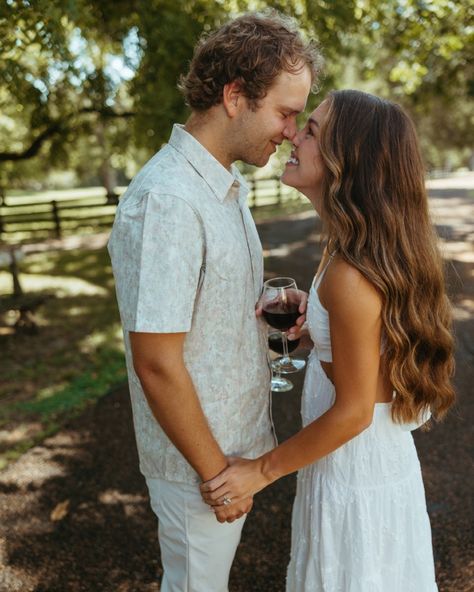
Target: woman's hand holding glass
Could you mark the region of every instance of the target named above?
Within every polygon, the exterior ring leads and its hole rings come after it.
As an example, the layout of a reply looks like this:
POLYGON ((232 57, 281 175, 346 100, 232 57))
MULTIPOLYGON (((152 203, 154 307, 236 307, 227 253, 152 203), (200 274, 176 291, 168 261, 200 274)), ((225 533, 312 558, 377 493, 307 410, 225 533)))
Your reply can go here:
MULTIPOLYGON (((272 367, 277 376, 276 380, 287 381, 279 376, 280 372, 286 374, 296 372, 304 368, 305 364, 303 360, 292 359, 288 353, 297 347, 301 333, 301 328, 304 324, 307 301, 307 294, 298 290, 294 279, 285 277, 279 277, 268 280, 264 283, 263 294, 257 306, 257 315, 262 315, 270 327, 279 332, 279 338, 275 331, 270 333, 269 345, 271 349, 283 355, 272 362, 272 367), (288 344, 288 336, 294 342, 290 348, 288 344)), ((272 390, 290 390, 287 388, 273 388, 272 382, 272 390)))
MULTIPOLYGON (((301 290, 295 290, 293 297, 298 306, 298 311, 300 315, 296 320, 294 325, 287 330, 287 338, 290 340, 295 340, 300 338, 305 334, 306 311, 308 298, 308 294, 301 290)), ((263 317, 263 307, 265 300, 263 293, 256 306, 256 313, 258 317, 263 317)))

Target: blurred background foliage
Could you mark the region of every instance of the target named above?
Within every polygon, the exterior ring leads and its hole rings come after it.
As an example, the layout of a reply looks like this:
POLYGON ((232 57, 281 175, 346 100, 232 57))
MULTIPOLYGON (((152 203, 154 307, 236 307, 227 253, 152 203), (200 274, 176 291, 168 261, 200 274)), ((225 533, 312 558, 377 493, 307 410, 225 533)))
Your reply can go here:
POLYGON ((295 18, 308 36, 318 38, 328 64, 320 93, 309 102, 312 107, 331 88, 358 87, 401 102, 414 117, 420 131, 428 168, 452 169, 458 167, 473 168, 474 112, 471 105, 474 92, 473 60, 474 46, 474 8, 471 0, 277 0, 271 1, 245 0, 2 0, 0 7, 0 186, 3 191, 18 187, 52 185, 56 171, 74 171, 74 183, 85 185, 100 182, 111 194, 116 184, 123 183, 167 140, 173 121, 185 121, 187 112, 176 86, 179 75, 186 71, 198 35, 247 10, 258 10, 273 7, 295 18))

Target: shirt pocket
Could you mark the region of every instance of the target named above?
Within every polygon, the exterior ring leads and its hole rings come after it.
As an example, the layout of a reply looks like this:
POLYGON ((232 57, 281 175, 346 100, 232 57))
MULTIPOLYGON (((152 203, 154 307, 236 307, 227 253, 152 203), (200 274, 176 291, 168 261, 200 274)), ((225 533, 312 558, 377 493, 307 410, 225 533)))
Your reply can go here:
POLYGON ((218 239, 208 243, 205 268, 205 273, 230 283, 241 282, 245 282, 247 277, 251 273, 250 262, 250 256, 244 235, 236 239, 229 240, 223 239, 219 245, 218 239))

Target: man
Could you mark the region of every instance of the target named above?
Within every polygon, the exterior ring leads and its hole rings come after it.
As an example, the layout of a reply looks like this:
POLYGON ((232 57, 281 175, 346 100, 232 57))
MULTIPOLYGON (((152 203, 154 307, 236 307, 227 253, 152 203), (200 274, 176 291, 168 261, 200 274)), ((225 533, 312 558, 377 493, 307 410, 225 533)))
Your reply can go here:
POLYGON ((256 457, 275 445, 270 408, 270 385, 265 324, 256 318, 254 309, 263 283, 262 249, 246 201, 248 189, 233 161, 239 160, 263 167, 280 144, 296 134, 296 117, 305 107, 306 100, 317 73, 319 57, 313 45, 305 43, 291 23, 278 15, 249 14, 234 20, 199 42, 187 76, 180 83, 191 114, 185 126, 175 125, 169 143, 152 158, 136 176, 120 202, 109 245, 125 339, 130 389, 141 470, 146 479, 152 507, 159 519, 159 539, 164 572, 161 587, 162 592, 222 592, 227 589, 229 572, 246 514, 252 508, 252 498, 237 504, 227 499, 214 515, 201 500, 198 484, 219 474, 228 464, 227 455, 256 457))

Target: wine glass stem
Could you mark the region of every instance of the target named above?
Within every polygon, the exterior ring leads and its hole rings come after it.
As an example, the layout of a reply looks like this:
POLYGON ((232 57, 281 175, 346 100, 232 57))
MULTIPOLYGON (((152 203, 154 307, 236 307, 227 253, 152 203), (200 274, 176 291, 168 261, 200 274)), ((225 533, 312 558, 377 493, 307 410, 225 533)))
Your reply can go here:
POLYGON ((286 333, 282 332, 281 335, 282 335, 283 353, 283 357, 281 361, 282 364, 287 364, 291 363, 291 360, 289 356, 287 338, 286 333))

